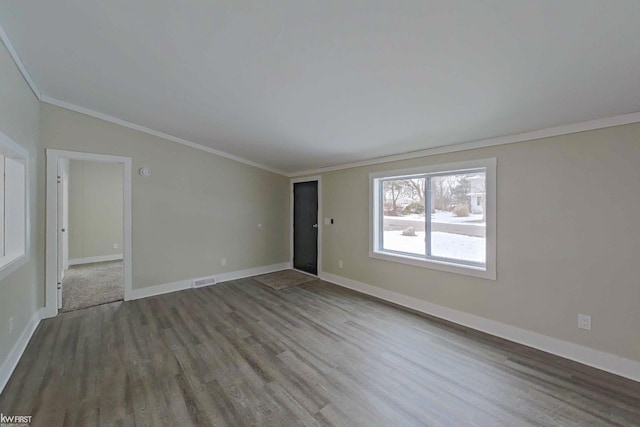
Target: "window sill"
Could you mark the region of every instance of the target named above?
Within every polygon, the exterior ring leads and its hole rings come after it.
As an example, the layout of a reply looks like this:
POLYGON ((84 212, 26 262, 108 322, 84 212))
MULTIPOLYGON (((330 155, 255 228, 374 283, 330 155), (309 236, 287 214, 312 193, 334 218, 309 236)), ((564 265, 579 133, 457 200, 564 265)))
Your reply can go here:
POLYGON ((377 251, 370 251, 369 256, 372 258, 399 263, 448 272, 492 280, 496 280, 496 275, 495 268, 485 268, 436 260, 413 257, 407 255, 395 254, 377 251))
POLYGON ((11 255, 0 258, 0 281, 3 280, 28 262, 29 257, 25 253, 18 255, 11 255))

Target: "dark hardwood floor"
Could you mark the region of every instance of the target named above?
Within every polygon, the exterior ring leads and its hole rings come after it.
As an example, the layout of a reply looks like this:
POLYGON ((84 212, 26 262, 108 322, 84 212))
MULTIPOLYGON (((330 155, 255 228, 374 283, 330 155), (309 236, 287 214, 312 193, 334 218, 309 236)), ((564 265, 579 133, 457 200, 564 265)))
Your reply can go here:
POLYGON ((169 426, 208 425, 295 425, 394 426, 417 425, 462 426, 569 426, 640 425, 640 384, 494 337, 398 308, 318 280, 276 292, 248 278, 205 288, 174 293, 130 302, 119 302, 60 315, 41 323, 0 399, 0 411, 6 415, 33 415, 32 426, 84 425, 146 425, 169 426))

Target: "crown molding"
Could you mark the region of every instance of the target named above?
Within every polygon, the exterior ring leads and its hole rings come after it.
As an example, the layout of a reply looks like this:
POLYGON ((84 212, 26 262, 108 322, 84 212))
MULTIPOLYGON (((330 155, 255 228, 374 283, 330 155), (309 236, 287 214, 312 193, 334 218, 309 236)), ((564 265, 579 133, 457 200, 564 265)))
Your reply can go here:
POLYGON ((183 145, 238 162, 277 174, 287 176, 286 172, 237 156, 221 151, 178 137, 124 120, 80 106, 45 95, 42 95, 41 100, 42 102, 60 107, 125 127, 174 142, 183 145))
POLYGON ((553 127, 498 137, 466 142, 376 158, 313 169, 294 172, 287 172, 193 142, 143 126, 42 94, 38 97, 42 102, 57 106, 158 137, 258 168, 290 178, 314 175, 341 170, 393 162, 456 152, 510 144, 606 128, 635 123, 640 123, 640 112, 636 112, 553 127))
POLYGON ((25 66, 10 40, 8 35, 0 24, 0 39, 8 51, 18 69, 25 80, 29 86, 31 90, 37 99, 41 100, 41 93, 33 80, 27 70, 25 66))
POLYGON ((459 143, 410 152, 313 169, 291 172, 287 172, 218 150, 181 138, 83 107, 45 95, 39 90, 11 42, 4 29, 0 24, 0 39, 6 48, 23 77, 36 97, 40 101, 74 111, 187 146, 277 174, 292 178, 318 174, 340 170, 374 165, 416 158, 509 144, 611 127, 636 123, 640 123, 640 112, 636 112, 553 127, 498 137, 459 143))
POLYGON ((380 164, 416 158, 489 147, 534 140, 617 126, 636 123, 640 123, 640 111, 627 114, 619 115, 606 118, 590 120, 576 123, 498 137, 467 142, 393 155, 332 166, 289 173, 288 178, 319 174, 334 171, 380 164))
POLYGON ((0 24, 0 39, 6 48, 15 64, 26 82, 37 99, 43 102, 81 113, 96 118, 129 128, 187 146, 196 149, 241 163, 281 175, 287 176, 286 172, 237 156, 221 151, 190 141, 143 126, 114 117, 45 95, 39 90, 10 40, 9 36, 0 24))

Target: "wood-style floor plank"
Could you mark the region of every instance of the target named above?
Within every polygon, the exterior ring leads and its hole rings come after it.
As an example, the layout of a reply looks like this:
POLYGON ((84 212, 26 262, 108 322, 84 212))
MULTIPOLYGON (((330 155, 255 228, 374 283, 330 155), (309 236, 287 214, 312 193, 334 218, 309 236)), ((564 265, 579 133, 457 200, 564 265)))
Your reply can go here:
POLYGON ((319 280, 276 292, 249 278, 205 288, 190 290, 129 302, 119 302, 63 314, 41 322, 0 400, 2 414, 33 415, 33 426, 139 425, 144 426, 250 426, 331 426, 414 426, 640 426, 640 387, 639 383, 434 318, 415 313, 319 280))

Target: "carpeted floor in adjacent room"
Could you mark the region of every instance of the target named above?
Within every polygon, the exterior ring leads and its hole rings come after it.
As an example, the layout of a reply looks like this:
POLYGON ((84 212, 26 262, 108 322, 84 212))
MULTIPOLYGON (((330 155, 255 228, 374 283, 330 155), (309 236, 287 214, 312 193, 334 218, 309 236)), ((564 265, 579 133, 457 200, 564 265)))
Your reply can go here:
POLYGON ((123 286, 123 263, 120 259, 119 261, 114 261, 94 263, 73 266, 65 272, 65 276, 62 285, 62 311, 65 312, 77 310, 88 307, 107 303, 122 300, 124 295, 123 286))

